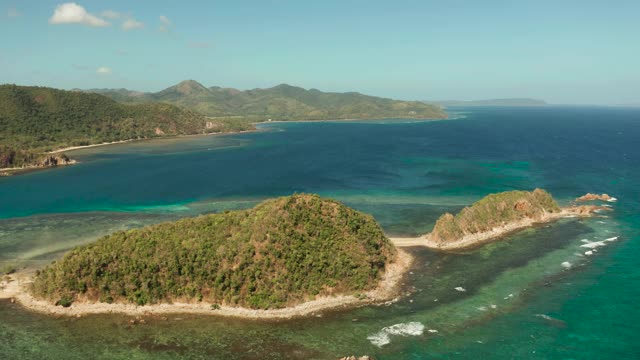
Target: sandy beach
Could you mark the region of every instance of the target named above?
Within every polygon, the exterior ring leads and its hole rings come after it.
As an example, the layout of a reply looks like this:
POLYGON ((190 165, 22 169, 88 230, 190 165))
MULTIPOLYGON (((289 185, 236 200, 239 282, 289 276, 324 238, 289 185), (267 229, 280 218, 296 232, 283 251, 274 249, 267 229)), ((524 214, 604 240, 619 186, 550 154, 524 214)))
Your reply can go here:
POLYGON ((127 139, 129 140, 124 140, 111 142, 107 142, 95 144, 78 146, 73 146, 55 150, 48 152, 48 154, 62 153, 63 152, 81 149, 88 148, 103 146, 116 144, 120 144, 138 140, 139 139, 127 139))
POLYGON ((422 246, 433 250, 444 251, 448 251, 461 250, 479 246, 486 243, 494 241, 507 234, 536 225, 552 222, 564 218, 593 216, 594 212, 600 210, 611 210, 608 208, 604 208, 596 206, 578 206, 565 208, 556 213, 545 213, 541 219, 532 219, 528 218, 506 224, 502 226, 496 227, 488 231, 466 235, 456 241, 447 243, 437 242, 431 239, 430 233, 417 237, 393 237, 389 239, 398 247, 422 246))
POLYGON ((208 315, 255 319, 288 319, 307 316, 331 309, 346 309, 371 304, 377 304, 392 301, 398 298, 401 288, 401 282, 413 262, 413 256, 404 250, 398 249, 398 254, 395 261, 388 266, 378 286, 374 289, 363 293, 362 299, 351 295, 329 296, 321 297, 290 307, 281 309, 259 310, 227 306, 221 306, 216 310, 212 310, 211 304, 202 302, 162 304, 139 306, 132 304, 81 303, 75 302, 69 307, 56 306, 47 301, 35 299, 27 290, 34 272, 23 272, 12 274, 0 282, 0 299, 11 299, 29 310, 52 315, 73 316, 80 316, 92 314, 123 314, 136 316, 180 313, 208 315))

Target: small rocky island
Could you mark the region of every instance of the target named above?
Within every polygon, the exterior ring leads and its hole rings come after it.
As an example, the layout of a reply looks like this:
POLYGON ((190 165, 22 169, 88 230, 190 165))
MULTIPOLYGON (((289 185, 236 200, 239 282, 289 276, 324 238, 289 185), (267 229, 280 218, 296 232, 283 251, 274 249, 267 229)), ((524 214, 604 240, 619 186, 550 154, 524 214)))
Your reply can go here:
POLYGON ((549 193, 540 188, 533 191, 510 191, 488 195, 470 206, 463 209, 456 215, 445 213, 437 221, 432 232, 417 238, 397 238, 391 239, 399 246, 424 246, 439 250, 457 250, 477 246, 496 239, 508 233, 542 223, 554 221, 565 217, 590 216, 599 211, 612 210, 607 207, 591 205, 584 205, 561 208, 549 193))
POLYGON ((47 312, 60 312, 65 307, 74 307, 77 313, 115 312, 136 313, 141 308, 146 312, 181 312, 185 310, 251 317, 273 314, 287 317, 329 307, 389 300, 396 296, 394 289, 410 263, 410 255, 396 249, 373 218, 332 200, 323 199, 316 195, 301 194, 264 201, 252 209, 205 215, 111 234, 91 244, 73 249, 61 259, 35 274, 31 288, 32 300, 18 299, 27 307, 47 312), (298 311, 286 311, 301 305, 298 311))

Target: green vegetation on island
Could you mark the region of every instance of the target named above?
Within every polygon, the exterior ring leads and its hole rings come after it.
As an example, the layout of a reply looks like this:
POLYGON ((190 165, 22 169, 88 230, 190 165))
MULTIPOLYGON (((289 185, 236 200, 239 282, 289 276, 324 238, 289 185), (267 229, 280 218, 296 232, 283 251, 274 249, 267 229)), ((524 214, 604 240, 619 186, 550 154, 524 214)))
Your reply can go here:
POLYGON ((326 93, 315 89, 309 90, 282 84, 269 89, 240 90, 215 87, 207 88, 192 80, 185 81, 157 93, 143 93, 126 90, 95 89, 86 91, 67 91, 49 88, 11 85, 0 85, 0 168, 29 167, 46 167, 66 163, 60 159, 52 159, 45 153, 56 149, 135 139, 146 139, 155 137, 191 134, 236 132, 255 129, 254 123, 271 120, 312 120, 397 118, 446 118, 446 114, 439 107, 418 102, 399 101, 363 95, 358 93, 326 93))
POLYGON ((230 88, 212 87, 208 88, 193 80, 188 80, 156 93, 144 93, 131 91, 124 89, 94 89, 86 91, 103 94, 121 102, 136 103, 156 101, 170 103, 194 110, 211 117, 224 117, 251 118, 256 122, 265 121, 269 119, 284 121, 289 120, 327 120, 350 119, 412 118, 427 118, 440 119, 448 117, 440 107, 417 101, 402 101, 364 95, 356 92, 338 93, 320 91, 316 89, 309 90, 285 84, 266 89, 257 89, 242 91, 230 88))
POLYGON ((442 215, 437 221, 433 230, 429 235, 431 240, 437 243, 443 243, 456 241, 467 235, 482 233, 507 224, 525 219, 540 220, 547 214, 560 212, 562 210, 549 193, 541 189, 536 189, 532 192, 522 191, 511 191, 493 194, 487 196, 462 210, 455 216, 449 213, 442 215))
POLYGON ((177 301, 203 301, 209 303, 260 309, 279 308, 313 299, 316 295, 349 294, 375 288, 386 265, 395 259, 396 249, 372 217, 349 208, 338 202, 313 195, 301 194, 264 201, 252 209, 207 215, 111 234, 91 244, 75 248, 36 275, 32 290, 34 295, 63 305, 75 301, 146 304, 177 301))
POLYGON ((101 95, 39 87, 31 87, 11 85, 0 85, 0 154, 0 168, 30 166, 47 166, 47 157, 44 153, 58 148, 86 145, 132 139, 150 138, 167 135, 177 135, 227 131, 225 123, 208 120, 201 114, 172 105, 163 103, 122 104, 101 95))

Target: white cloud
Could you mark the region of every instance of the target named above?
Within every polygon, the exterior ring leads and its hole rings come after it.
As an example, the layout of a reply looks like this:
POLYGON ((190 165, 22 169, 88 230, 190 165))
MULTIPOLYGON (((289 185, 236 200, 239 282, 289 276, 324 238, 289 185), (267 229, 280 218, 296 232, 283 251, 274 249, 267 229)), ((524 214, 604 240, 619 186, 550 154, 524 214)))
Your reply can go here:
POLYGON ((19 11, 14 8, 9 8, 9 10, 7 12, 7 16, 10 18, 14 18, 18 17, 22 15, 19 11))
POLYGON ((159 17, 161 24, 159 30, 163 32, 168 32, 170 29, 172 25, 172 22, 166 16, 162 15, 159 17))
POLYGON ((57 6, 52 17, 48 20, 50 24, 81 24, 96 27, 102 27, 109 26, 110 23, 86 11, 85 8, 75 3, 66 3, 57 6))
POLYGON ((133 18, 129 18, 123 22, 122 25, 122 30, 127 31, 135 29, 139 29, 144 28, 144 23, 138 21, 133 18))
POLYGON ((102 17, 114 20, 118 19, 122 17, 122 14, 118 12, 111 10, 106 10, 101 13, 101 15, 102 17))
POLYGON ((100 67, 97 69, 97 73, 100 74, 105 75, 110 74, 112 73, 112 69, 108 67, 100 67))

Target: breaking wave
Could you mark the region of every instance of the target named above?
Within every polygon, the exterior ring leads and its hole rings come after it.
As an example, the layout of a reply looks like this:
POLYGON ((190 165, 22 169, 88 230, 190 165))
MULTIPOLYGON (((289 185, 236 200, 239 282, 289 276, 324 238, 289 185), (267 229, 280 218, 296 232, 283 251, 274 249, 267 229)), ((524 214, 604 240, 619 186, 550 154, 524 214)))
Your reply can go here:
POLYGON ((381 347, 390 343, 392 335, 397 336, 418 336, 423 334, 425 327, 422 323, 418 322, 410 322, 397 324, 391 326, 385 327, 382 330, 375 334, 368 336, 367 339, 374 345, 381 347))

